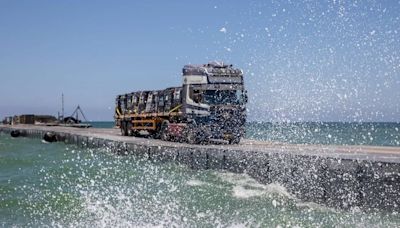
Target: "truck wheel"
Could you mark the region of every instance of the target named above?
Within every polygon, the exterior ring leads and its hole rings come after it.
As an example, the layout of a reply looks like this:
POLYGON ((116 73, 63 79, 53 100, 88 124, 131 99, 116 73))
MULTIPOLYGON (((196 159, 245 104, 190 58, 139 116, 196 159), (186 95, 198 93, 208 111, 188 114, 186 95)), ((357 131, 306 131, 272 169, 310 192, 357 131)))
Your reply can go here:
POLYGON ((133 131, 133 136, 136 137, 140 137, 141 136, 139 132, 140 131, 134 130, 133 131))
POLYGON ((168 123, 169 125, 168 121, 164 121, 161 126, 160 131, 160 136, 161 140, 165 141, 169 141, 170 139, 168 132, 168 123))
POLYGON ((121 121, 119 126, 120 128, 121 134, 123 137, 124 133, 123 135, 124 129, 123 131, 124 127, 124 122, 121 121))
POLYGON ((199 142, 198 136, 197 136, 196 132, 192 130, 189 130, 185 133, 187 133, 186 139, 189 144, 198 144, 199 142))
POLYGON ((240 140, 240 137, 236 136, 233 137, 233 138, 229 140, 229 144, 239 144, 240 140))
POLYGON ((153 137, 153 138, 158 139, 162 138, 161 137, 161 123, 157 123, 156 130, 152 133, 153 137))
POLYGON ((127 122, 126 121, 122 121, 121 124, 121 135, 124 136, 128 136, 127 122))
POLYGON ((133 136, 134 134, 132 128, 132 123, 126 123, 127 135, 129 136, 133 136))

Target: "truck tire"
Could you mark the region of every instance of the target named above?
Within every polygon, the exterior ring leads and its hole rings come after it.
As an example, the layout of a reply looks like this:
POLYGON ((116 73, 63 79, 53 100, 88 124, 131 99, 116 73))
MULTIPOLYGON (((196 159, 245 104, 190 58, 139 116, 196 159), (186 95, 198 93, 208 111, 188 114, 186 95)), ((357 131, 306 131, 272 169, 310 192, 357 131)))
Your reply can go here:
POLYGON ((154 139, 161 139, 161 128, 162 124, 161 123, 157 123, 156 128, 156 129, 152 134, 154 139))
POLYGON ((134 136, 134 130, 132 128, 132 123, 127 122, 126 125, 126 129, 128 137, 129 136, 134 136))
POLYGON ((124 136, 128 136, 127 122, 126 121, 122 121, 121 124, 121 135, 124 136))
POLYGON ((166 141, 170 141, 170 137, 168 132, 168 128, 169 122, 167 121, 163 121, 163 122, 160 129, 160 136, 161 140, 166 141))
POLYGON ((136 137, 140 137, 141 135, 139 131, 135 130, 133 130, 132 133, 133 136, 136 137))
POLYGON ((197 130, 198 126, 196 122, 197 121, 192 120, 190 121, 189 121, 186 127, 185 133, 186 135, 186 142, 190 144, 199 144, 201 140, 200 139, 198 133, 199 133, 197 130))
POLYGON ((234 136, 233 138, 229 140, 229 144, 239 144, 240 142, 240 140, 241 138, 237 136, 234 136))
POLYGON ((186 139, 187 143, 192 144, 199 144, 200 142, 200 141, 197 135, 197 132, 193 130, 187 130, 186 133, 186 139))

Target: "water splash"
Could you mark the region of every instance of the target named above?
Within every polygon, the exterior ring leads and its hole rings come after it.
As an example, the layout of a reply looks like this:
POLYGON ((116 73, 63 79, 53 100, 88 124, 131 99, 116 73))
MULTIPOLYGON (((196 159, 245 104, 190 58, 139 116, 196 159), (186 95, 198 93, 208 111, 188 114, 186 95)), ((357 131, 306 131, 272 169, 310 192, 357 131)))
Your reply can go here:
MULTIPOLYGON (((283 187, 277 184, 264 185, 257 182, 245 174, 234 174, 209 170, 195 170, 173 163, 156 163, 129 156, 116 156, 109 148, 97 149, 85 149, 59 144, 44 144, 37 140, 25 139, 9 141, 0 153, 0 159, 13 157, 29 159, 29 163, 20 163, 12 166, 19 167, 10 173, 6 182, 0 179, 1 202, 0 206, 1 222, 4 226, 50 226, 85 227, 89 226, 102 227, 159 227, 172 226, 179 227, 186 226, 238 227, 317 226, 355 226, 360 223, 366 226, 395 226, 400 224, 399 216, 381 213, 369 214, 357 211, 350 212, 334 211, 293 198, 283 187), (13 186, 6 190, 5 186, 13 186)), ((6 174, 10 167, 0 167, 1 173, 6 174)), ((4 137, 0 136, 0 143, 4 143, 4 137)))

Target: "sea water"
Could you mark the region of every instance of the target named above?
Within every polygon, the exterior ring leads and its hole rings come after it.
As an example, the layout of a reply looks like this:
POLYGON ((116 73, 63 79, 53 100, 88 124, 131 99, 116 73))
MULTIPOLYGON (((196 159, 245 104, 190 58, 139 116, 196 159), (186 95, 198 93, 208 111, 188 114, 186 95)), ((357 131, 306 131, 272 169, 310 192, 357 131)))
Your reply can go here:
POLYGON ((261 184, 245 174, 234 174, 226 172, 210 170, 193 170, 173 162, 157 163, 131 156, 117 156, 109 148, 95 149, 87 149, 61 143, 45 143, 38 139, 22 138, 14 138, 0 133, 0 226, 30 227, 57 226, 80 227, 194 227, 353 227, 400 227, 400 216, 395 213, 381 212, 368 213, 357 210, 343 211, 308 202, 297 199, 278 183, 266 185, 261 184))
POLYGON ((259 140, 302 144, 323 144, 327 145, 331 144, 338 145, 363 145, 386 146, 400 146, 400 123, 384 122, 354 122, 350 123, 340 122, 306 122, 284 123, 261 123, 254 122, 247 124, 247 138, 259 140))

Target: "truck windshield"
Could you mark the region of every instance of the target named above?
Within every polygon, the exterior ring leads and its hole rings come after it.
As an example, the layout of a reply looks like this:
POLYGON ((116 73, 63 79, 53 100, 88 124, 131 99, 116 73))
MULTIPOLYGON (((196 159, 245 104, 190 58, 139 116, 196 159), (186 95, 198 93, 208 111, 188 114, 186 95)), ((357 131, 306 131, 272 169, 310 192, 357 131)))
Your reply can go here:
POLYGON ((207 104, 213 105, 226 104, 241 104, 245 103, 245 95, 243 91, 241 90, 205 90, 203 94, 203 101, 207 104))

